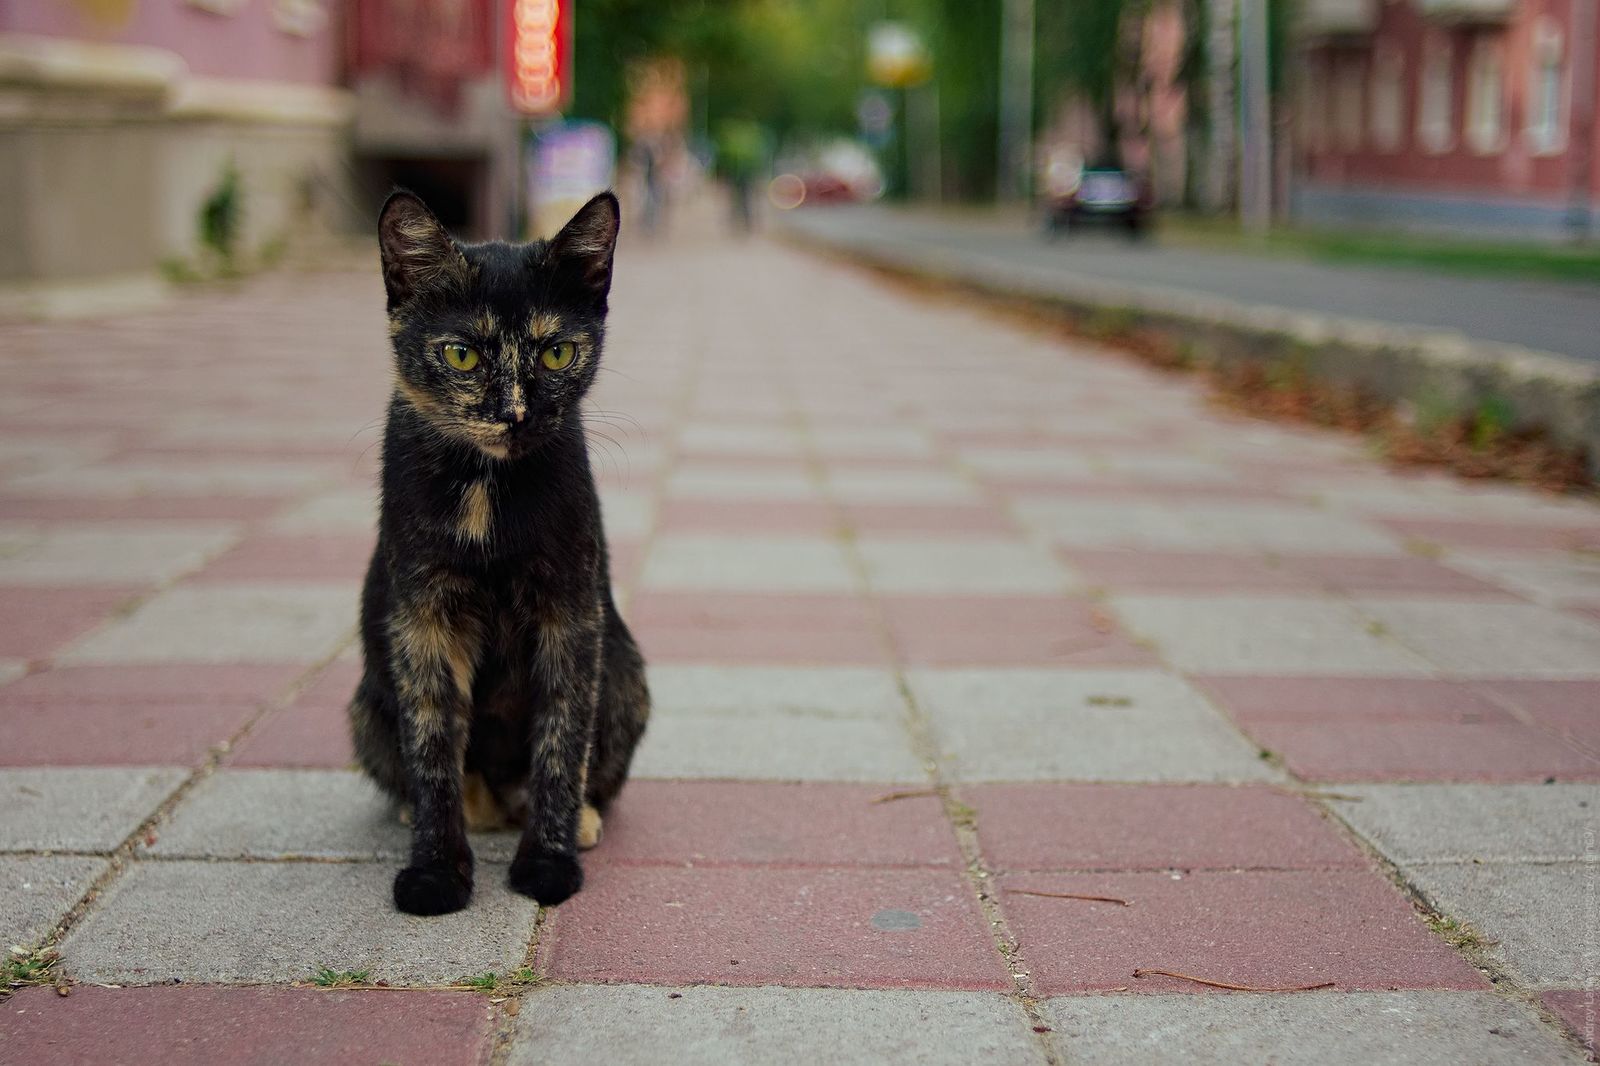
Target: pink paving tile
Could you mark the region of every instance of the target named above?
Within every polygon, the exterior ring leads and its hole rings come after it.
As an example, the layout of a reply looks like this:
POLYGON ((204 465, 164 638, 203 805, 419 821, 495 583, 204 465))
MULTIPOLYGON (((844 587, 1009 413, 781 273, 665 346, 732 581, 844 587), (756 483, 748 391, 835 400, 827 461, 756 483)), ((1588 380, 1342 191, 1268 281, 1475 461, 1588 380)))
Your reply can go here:
POLYGON ((1405 595, 1423 594, 1482 599, 1517 599, 1510 592, 1426 558, 1410 556, 1385 557, 1363 556, 1286 556, 1281 560, 1284 568, 1332 591, 1373 595, 1405 595))
POLYGON ((1194 501, 1209 504, 1224 504, 1232 502, 1268 502, 1295 499, 1292 493, 1269 485, 1244 483, 1194 484, 1113 478, 1108 476, 1093 479, 1061 480, 1045 480, 1034 477, 1005 479, 979 478, 994 490, 1010 497, 1090 499, 1162 502, 1194 501))
POLYGON ((1563 526, 1532 524, 1525 521, 1497 522, 1443 519, 1391 518, 1375 520, 1380 524, 1404 536, 1455 548, 1556 549, 1571 550, 1600 547, 1600 524, 1580 526, 1563 526))
POLYGON ((1600 995, 1592 989, 1564 989, 1548 991, 1541 994, 1540 999, 1544 1006, 1561 1018, 1577 1037, 1593 1060, 1600 1051, 1600 995))
POLYGON ((794 596, 718 593, 643 592, 630 600, 627 618, 649 661, 666 662, 809 664, 853 665, 882 663, 888 657, 866 599, 835 595, 794 596))
POLYGON ((34 673, 0 690, 0 717, 5 723, 5 744, 0 746, 0 765, 193 765, 206 758, 213 746, 231 738, 259 708, 283 690, 298 668, 215 666, 70 667, 34 673))
POLYGON ((227 740, 241 728, 256 709, 247 705, 190 702, 163 704, 91 704, 56 706, 0 704, 5 723, 5 742, 0 747, 0 766, 152 765, 194 765, 206 759, 212 747, 227 740))
POLYGON ((1245 591, 1280 591, 1310 594, 1317 586, 1308 578, 1262 556, 1218 553, 1064 549, 1057 553, 1080 573, 1088 585, 1120 590, 1237 593, 1245 591))
POLYGON ((277 1066, 281 1064, 426 1063, 442 1066, 485 1066, 493 1049, 496 1009, 481 995, 420 990, 361 992, 262 987, 169 986, 116 989, 79 985, 65 998, 45 988, 25 989, 0 1005, 0 1048, 7 1063, 92 1063, 102 1066, 208 1066, 224 1062, 241 1066, 277 1066))
POLYGON ((824 501, 739 501, 669 498, 662 502, 657 525, 662 532, 683 533, 778 533, 799 535, 812 534, 830 534, 838 530, 840 522, 837 512, 832 505, 824 501))
POLYGON ((1156 869, 1276 869, 1365 868, 1365 859, 1343 834, 1298 796, 1267 786, 1189 785, 1115 785, 1042 783, 982 785, 962 789, 962 798, 976 810, 979 838, 985 856, 998 868, 1021 870, 1156 869))
POLYGON ((1000 878, 1001 899, 1039 992, 1046 995, 1125 988, 1145 992, 1207 992, 1207 987, 1166 977, 1133 978, 1135 969, 1165 969, 1224 982, 1262 987, 1285 987, 1333 981, 1340 989, 1487 988, 1484 978, 1427 929, 1404 897, 1377 873, 1348 870, 1189 873, 1015 874, 1000 878), (1110 896, 1130 905, 1029 896, 1016 890, 1110 896))
POLYGON ((1516 680, 1482 682, 1478 687, 1503 700, 1526 715, 1538 724, 1580 745, 1593 754, 1600 753, 1600 680, 1516 680))
POLYGON ((248 538, 215 560, 188 580, 197 583, 267 581, 339 581, 360 582, 373 550, 373 536, 291 536, 261 535, 248 538))
POLYGON ((759 864, 862 866, 959 866, 962 858, 937 796, 914 796, 887 802, 873 802, 889 792, 885 786, 820 783, 799 784, 637 780, 630 783, 605 818, 604 842, 593 858, 608 863, 674 863, 686 865, 759 864))
POLYGON ((1281 757, 1290 771, 1303 778, 1316 781, 1445 781, 1537 782, 1549 779, 1569 781, 1600 780, 1600 760, 1552 735, 1500 715, 1453 721, 1429 717, 1403 719, 1345 718, 1326 720, 1235 715, 1241 727, 1257 744, 1281 757))
POLYGON ((1000 508, 980 505, 932 505, 848 504, 844 506, 845 523, 860 534, 926 533, 947 536, 964 534, 987 535, 1016 533, 1016 527, 1000 508))
POLYGON ((882 598, 882 609, 901 661, 918 666, 986 665, 993 666, 1141 664, 1156 662, 1154 653, 1131 642, 1116 626, 1109 614, 1087 601, 1038 597, 971 597, 908 596, 882 598))
POLYGON ((1295 677, 1269 677, 1234 675, 1208 675, 1189 678, 1232 714, 1259 717, 1331 717, 1344 722, 1353 717, 1427 718, 1438 721, 1493 719, 1501 717, 1497 703, 1467 683, 1421 678, 1295 677))
POLYGON ((593 862, 584 891, 557 910, 551 933, 540 940, 540 964, 550 976, 567 980, 667 984, 711 982, 738 985, 772 984, 822 987, 1003 989, 1010 986, 972 892, 957 871, 908 869, 609 867, 593 862))
POLYGON ((22 659, 45 658, 104 621, 112 611, 142 591, 136 586, 116 585, 112 586, 70 586, 62 587, 0 586, 0 657, 22 659))
POLYGON ((94 702, 112 704, 130 702, 158 704, 186 699, 253 704, 273 699, 305 669, 297 664, 145 664, 105 666, 58 666, 25 677, 0 690, 0 705, 19 703, 58 704, 94 702))
POLYGON ((637 540, 620 540, 608 541, 607 547, 609 556, 611 583, 618 588, 630 588, 637 577, 644 557, 645 543, 637 540))
POLYGON ((1198 677, 1191 680, 1208 692, 1259 745, 1281 756, 1291 771, 1312 780, 1387 780, 1536 781, 1551 777, 1570 780, 1591 780, 1600 769, 1600 764, 1572 745, 1517 720, 1483 688, 1465 683, 1416 678, 1198 677))
POLYGON ((0 495, 0 519, 47 522, 56 521, 141 520, 228 520, 249 521, 264 518, 279 509, 291 494, 276 497, 264 496, 238 497, 216 496, 184 497, 138 497, 127 499, 0 495))
POLYGON ((354 761, 346 709, 361 674, 361 663, 337 660, 315 678, 288 706, 270 712, 239 744, 228 760, 232 765, 243 766, 314 768, 344 768, 354 761))

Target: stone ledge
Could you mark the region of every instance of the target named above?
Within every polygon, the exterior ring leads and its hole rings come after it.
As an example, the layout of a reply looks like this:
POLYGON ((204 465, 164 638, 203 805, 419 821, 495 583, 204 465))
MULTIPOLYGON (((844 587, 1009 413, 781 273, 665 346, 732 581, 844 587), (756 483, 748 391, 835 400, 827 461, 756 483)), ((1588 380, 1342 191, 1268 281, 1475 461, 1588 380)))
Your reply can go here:
POLYGON ((1492 397, 1508 403, 1519 427, 1540 427, 1560 442, 1586 448, 1592 473, 1600 476, 1600 366, 1544 351, 1468 338, 1458 333, 1246 303, 1180 289, 1117 283, 1078 274, 1068 280, 1059 272, 972 259, 953 252, 864 237, 840 239, 785 224, 780 235, 792 244, 843 256, 875 268, 964 288, 979 294, 1027 302, 1082 315, 1123 313, 1128 327, 1151 331, 1192 348, 1207 361, 1297 359, 1311 375, 1334 383, 1357 386, 1389 401, 1441 400, 1463 412, 1492 397))

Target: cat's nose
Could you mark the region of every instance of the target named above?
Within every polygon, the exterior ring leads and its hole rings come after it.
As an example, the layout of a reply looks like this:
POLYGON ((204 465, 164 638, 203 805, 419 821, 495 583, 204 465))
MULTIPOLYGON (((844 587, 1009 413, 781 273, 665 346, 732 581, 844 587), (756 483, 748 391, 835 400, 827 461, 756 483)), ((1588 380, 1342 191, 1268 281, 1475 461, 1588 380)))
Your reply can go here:
POLYGON ((508 404, 501 409, 500 416, 501 421, 513 428, 524 422, 527 414, 527 406, 519 404, 513 405, 508 404))

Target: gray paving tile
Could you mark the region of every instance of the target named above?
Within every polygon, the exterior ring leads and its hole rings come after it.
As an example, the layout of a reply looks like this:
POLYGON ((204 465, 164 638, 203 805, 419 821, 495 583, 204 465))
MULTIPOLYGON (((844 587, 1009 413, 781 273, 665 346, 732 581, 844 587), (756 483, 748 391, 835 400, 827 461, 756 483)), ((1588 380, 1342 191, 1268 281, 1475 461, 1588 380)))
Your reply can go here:
POLYGON ((685 426, 679 436, 679 446, 684 452, 772 457, 800 457, 803 453, 803 442, 794 429, 780 425, 717 423, 698 423, 685 426))
POLYGON ((1533 677, 1600 676, 1600 626, 1540 606, 1505 603, 1362 600, 1360 609, 1386 626, 1394 636, 1449 673, 1459 676, 1533 677))
POLYGON ((331 533, 370 533, 376 529, 378 513, 377 492, 371 488, 343 488, 326 490, 309 496, 286 508, 272 520, 270 527, 274 532, 292 534, 331 533))
POLYGON ((691 987, 675 988, 621 985, 551 987, 537 990, 525 998, 508 1062, 514 1066, 585 1061, 603 1046, 605 1062, 619 1066, 664 1066, 712 1063, 753 1063, 802 1066, 823 1062, 861 1066, 868 1064, 1013 1064, 1044 1062, 1020 1008, 998 994, 941 991, 691 987))
POLYGON ((857 542, 871 587, 877 592, 940 595, 1024 595, 1057 596, 1078 585, 1068 568, 1042 548, 1013 538, 971 538, 960 540, 865 538, 857 542))
POLYGON ((657 714, 638 751, 631 773, 637 777, 814 781, 924 782, 925 769, 912 753, 906 731, 896 722, 834 714, 825 710, 768 710, 714 713, 668 712, 657 714))
POLYGON ((222 584, 173 588, 155 596, 126 617, 112 621, 71 646, 59 659, 71 663, 223 662, 309 662, 329 654, 355 630, 360 589, 352 583, 283 583, 222 584))
POLYGON ((1540 985, 1570 985, 1600 979, 1600 924, 1596 924, 1597 896, 1600 892, 1600 858, 1592 854, 1589 861, 1546 864, 1516 863, 1402 866, 1402 872, 1444 915, 1471 923, 1490 941, 1489 952, 1510 966, 1526 980, 1540 985))
POLYGON ((664 665, 650 667, 649 677, 653 706, 656 712, 820 712, 833 716, 874 717, 898 722, 905 708, 893 674, 886 670, 844 667, 833 668, 751 667, 664 665))
POLYGON ((1600 825, 1600 784, 1512 785, 1454 784, 1331 785, 1330 792, 1359 799, 1329 801, 1351 825, 1396 863, 1547 861, 1578 859, 1596 847, 1595 834, 1600 825))
POLYGON ((133 864, 61 946, 69 971, 79 980, 136 984, 170 981, 229 983, 301 980, 321 965, 338 970, 370 969, 373 977, 399 983, 447 983, 467 974, 502 973, 523 965, 537 905, 506 887, 504 866, 479 864, 474 898, 468 909, 445 916, 422 918, 398 913, 391 900, 394 864, 147 861, 133 864))
MULTIPOLYGON (((196 786, 159 829, 157 843, 147 851, 160 857, 244 859, 333 858, 399 861, 409 854, 410 831, 400 823, 394 807, 366 777, 356 772, 339 770, 224 769, 196 786)), ((508 862, 514 853, 518 836, 509 831, 472 835, 473 849, 479 861, 508 862)))
POLYGON ((1202 673, 1417 675, 1431 673, 1428 663, 1362 620, 1356 612, 1336 600, 1260 597, 1220 597, 1124 596, 1111 601, 1130 629, 1155 641, 1165 659, 1182 669, 1202 673))
POLYGON ((668 478, 666 490, 670 497, 744 501, 801 501, 821 499, 821 488, 805 469, 770 471, 739 465, 731 466, 689 462, 678 467, 668 478))
POLYGON ((875 469, 850 466, 829 468, 827 476, 828 489, 834 498, 851 503, 880 504, 965 504, 982 502, 982 495, 972 483, 950 471, 941 468, 919 469, 875 469))
POLYGON ((1600 603, 1600 560, 1575 553, 1502 554, 1488 553, 1466 553, 1452 551, 1446 560, 1450 566, 1521 593, 1537 602, 1549 605, 1600 603))
POLYGON ((1275 779, 1280 775, 1200 696, 1178 677, 1150 670, 922 670, 908 673, 910 688, 935 729, 940 753, 955 776, 965 780, 1195 781, 1275 779))
POLYGON ((171 768, 22 768, 0 769, 0 851, 109 851, 120 845, 137 826, 152 814, 187 775, 187 769, 171 768))
POLYGON ((87 466, 24 476, 8 482, 8 487, 20 492, 122 499, 147 495, 273 495, 293 493, 325 483, 340 472, 335 464, 270 460, 200 462, 196 461, 152 460, 87 466))
POLYGON ((652 495, 644 491, 621 489, 612 489, 601 493, 603 521, 605 532, 612 541, 643 538, 649 534, 655 519, 655 507, 652 495))
POLYGON ((9 526, 0 536, 0 582, 63 585, 80 584, 163 583, 195 568, 230 544, 237 537, 237 527, 218 523, 174 523, 164 529, 151 524, 98 523, 91 528, 76 527, 23 529, 9 526))
POLYGON ((681 535, 657 537, 652 543, 639 582, 640 589, 672 589, 696 591, 805 592, 852 592, 858 584, 839 541, 821 538, 681 535))
POLYGON ((56 856, 0 856, 0 952, 13 945, 30 946, 38 944, 78 901, 93 882, 109 868, 109 860, 86 857, 56 856))
POLYGON ((1246 1063, 1293 1063, 1297 1066, 1346 1066, 1355 1062, 1375 1066, 1507 1066, 1532 1063, 1578 1063, 1584 1060, 1527 1006, 1488 993, 1429 991, 1350 993, 1086 996, 1051 999, 1045 1006, 1055 1032, 1053 1039, 1068 1062, 1091 1062, 1101 1066, 1143 1066, 1180 1057, 1184 1063, 1224 1066, 1246 1063))
POLYGON ((1019 516, 1059 544, 1078 548, 1131 547, 1178 551, 1271 551, 1286 554, 1400 554, 1403 541, 1384 530, 1352 518, 1309 507, 1254 503, 1206 504, 1175 504, 1139 501, 1069 500, 1023 497, 1016 506, 1019 516))

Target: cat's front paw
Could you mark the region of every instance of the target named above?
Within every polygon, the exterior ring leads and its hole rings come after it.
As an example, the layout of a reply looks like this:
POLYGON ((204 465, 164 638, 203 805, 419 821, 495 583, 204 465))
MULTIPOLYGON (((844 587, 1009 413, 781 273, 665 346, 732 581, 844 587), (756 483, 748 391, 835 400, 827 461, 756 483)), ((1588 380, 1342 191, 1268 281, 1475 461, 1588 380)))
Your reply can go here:
POLYGON ((472 893, 472 880, 470 875, 448 866, 409 866, 400 871, 394 880, 393 893, 396 906, 403 912, 423 916, 440 915, 460 910, 467 906, 472 893))
POLYGON ((511 887, 516 891, 534 899, 544 906, 554 906, 563 902, 579 891, 583 884, 583 871, 575 855, 549 851, 534 851, 526 854, 519 853, 511 866, 509 879, 511 887))

